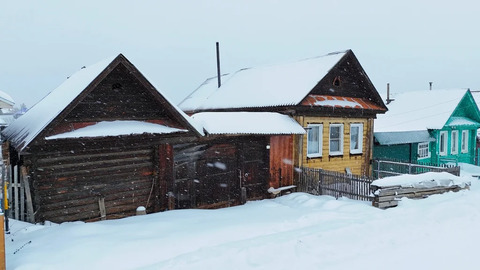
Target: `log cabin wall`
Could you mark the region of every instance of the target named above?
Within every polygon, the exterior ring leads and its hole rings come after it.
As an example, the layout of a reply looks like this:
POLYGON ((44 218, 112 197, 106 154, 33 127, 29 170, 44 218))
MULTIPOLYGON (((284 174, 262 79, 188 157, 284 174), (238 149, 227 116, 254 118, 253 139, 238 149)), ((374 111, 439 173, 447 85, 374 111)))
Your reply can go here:
POLYGON ((246 200, 265 198, 268 187, 268 161, 267 138, 261 137, 250 136, 252 137, 233 137, 215 138, 187 144, 179 144, 174 146, 174 173, 175 183, 174 192, 176 208, 216 208, 242 204, 242 188, 246 193, 246 200))
POLYGON ((64 121, 69 122, 80 122, 99 121, 116 120, 120 119, 125 120, 163 119, 168 119, 166 111, 160 107, 153 97, 152 93, 136 78, 135 78, 123 64, 118 64, 98 85, 95 89, 85 94, 84 98, 75 107, 65 118, 64 121))
POLYGON ((345 173, 348 167, 352 174, 359 175, 370 175, 370 162, 372 155, 372 141, 373 119, 361 118, 322 117, 302 116, 297 116, 296 119, 303 127, 308 127, 308 124, 323 124, 322 149, 322 157, 307 158, 307 135, 296 135, 295 141, 298 142, 295 146, 294 150, 298 155, 295 160, 295 165, 301 167, 318 168, 345 173), (343 124, 343 155, 329 155, 329 128, 331 124, 343 124), (363 130, 362 153, 358 154, 350 154, 350 125, 358 123, 363 124, 363 130))
POLYGON ((164 209, 166 202, 159 194, 167 194, 166 190, 161 192, 160 188, 166 186, 169 168, 167 160, 172 152, 165 151, 159 152, 159 148, 152 140, 144 139, 121 138, 114 140, 67 140, 60 143, 48 142, 44 146, 30 149, 32 154, 24 156, 24 165, 28 168, 31 180, 36 222, 48 221, 59 222, 80 220, 87 221, 92 221, 101 219, 99 200, 103 199, 107 219, 124 217, 134 215, 138 206, 146 206, 148 213, 164 209))
POLYGON ((179 209, 198 208, 213 208, 224 207, 239 204, 240 191, 237 168, 237 148, 234 142, 225 140, 217 143, 209 142, 203 142, 179 145, 174 146, 174 172, 175 182, 174 193, 176 205, 174 206, 179 209))

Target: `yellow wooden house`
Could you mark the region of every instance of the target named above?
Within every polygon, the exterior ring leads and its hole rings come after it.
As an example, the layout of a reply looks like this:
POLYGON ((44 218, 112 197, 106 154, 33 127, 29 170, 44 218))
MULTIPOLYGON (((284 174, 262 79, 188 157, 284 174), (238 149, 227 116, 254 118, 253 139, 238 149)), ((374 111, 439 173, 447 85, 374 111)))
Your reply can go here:
POLYGON ((307 131, 303 134, 262 134, 269 137, 268 151, 270 162, 270 186, 281 186, 292 184, 295 168, 309 167, 359 175, 370 175, 370 167, 372 156, 374 119, 378 113, 385 113, 387 109, 380 96, 352 51, 348 50, 285 64, 242 69, 234 73, 221 76, 221 87, 217 85, 217 77, 209 79, 180 103, 180 108, 191 115, 201 112, 273 112, 288 115, 307 131), (277 170, 282 170, 281 181, 275 179, 277 170))

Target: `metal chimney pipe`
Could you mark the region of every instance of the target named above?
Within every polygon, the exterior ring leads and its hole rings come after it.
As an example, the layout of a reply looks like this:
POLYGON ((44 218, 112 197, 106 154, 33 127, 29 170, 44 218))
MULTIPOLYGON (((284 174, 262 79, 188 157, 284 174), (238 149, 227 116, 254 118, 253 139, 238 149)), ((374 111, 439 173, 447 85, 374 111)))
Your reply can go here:
POLYGON ((391 84, 387 83, 387 105, 390 101, 390 85, 391 84))
POLYGON ((391 84, 387 83, 387 92, 386 105, 390 104, 393 100, 394 102, 394 99, 391 99, 390 96, 390 85, 391 84))
POLYGON ((429 89, 432 90, 432 86, 433 82, 429 82, 429 89))
POLYGON ((219 42, 216 42, 216 52, 217 68, 217 76, 218 84, 218 88, 220 88, 221 84, 221 78, 220 63, 220 59, 219 46, 219 42))

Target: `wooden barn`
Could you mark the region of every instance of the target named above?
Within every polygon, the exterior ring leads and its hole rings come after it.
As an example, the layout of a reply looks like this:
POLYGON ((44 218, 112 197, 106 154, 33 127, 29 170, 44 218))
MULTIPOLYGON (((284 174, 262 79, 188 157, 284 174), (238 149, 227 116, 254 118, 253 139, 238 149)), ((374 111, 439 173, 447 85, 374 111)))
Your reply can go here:
POLYGON ((287 134, 280 136, 269 134, 269 183, 271 187, 277 188, 293 184, 294 169, 304 167, 317 168, 359 175, 370 175, 373 144, 373 126, 376 115, 385 113, 387 109, 380 96, 352 51, 347 50, 291 63, 278 65, 242 69, 234 73, 221 76, 222 85, 218 87, 216 77, 207 80, 179 104, 180 108, 193 117, 199 113, 221 114, 227 112, 267 112, 278 113, 293 118, 300 126, 306 130, 305 134, 287 134))
POLYGON ((203 131, 192 123, 190 118, 167 100, 121 53, 116 57, 82 69, 73 75, 3 131, 3 160, 13 169, 12 176, 18 176, 30 191, 26 196, 29 221, 41 222, 46 220, 57 222, 81 220, 88 221, 123 217, 135 214, 137 207, 144 206, 148 212, 156 212, 171 208, 170 190, 173 184, 173 145, 187 143, 202 135, 203 131))

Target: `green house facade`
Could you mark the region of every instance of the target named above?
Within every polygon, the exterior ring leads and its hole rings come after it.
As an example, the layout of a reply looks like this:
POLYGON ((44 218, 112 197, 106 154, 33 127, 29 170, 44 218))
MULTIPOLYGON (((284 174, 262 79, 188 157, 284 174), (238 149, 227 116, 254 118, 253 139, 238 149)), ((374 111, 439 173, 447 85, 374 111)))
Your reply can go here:
POLYGON ((455 163, 459 162, 473 164, 475 163, 477 129, 480 127, 480 111, 469 89, 454 89, 452 90, 436 90, 401 93, 395 96, 388 106, 389 110, 385 115, 380 115, 375 122, 374 145, 374 159, 390 159, 416 163, 433 164, 455 163))

